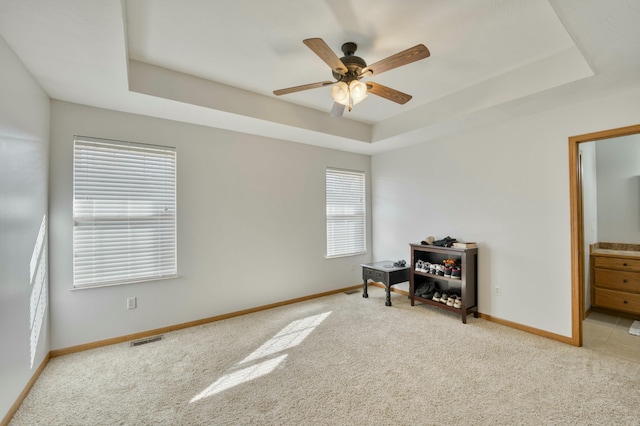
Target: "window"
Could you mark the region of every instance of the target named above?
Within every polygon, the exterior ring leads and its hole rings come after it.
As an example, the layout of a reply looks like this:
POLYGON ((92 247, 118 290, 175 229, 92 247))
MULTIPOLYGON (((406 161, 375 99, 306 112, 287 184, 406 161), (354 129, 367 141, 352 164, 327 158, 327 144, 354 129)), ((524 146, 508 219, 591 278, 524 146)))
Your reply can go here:
POLYGON ((74 225, 73 230, 74 284, 76 288, 125 283, 175 276, 177 272, 176 237, 176 155, 175 148, 139 144, 75 136, 74 145, 74 194, 73 209, 74 225))
POLYGON ((365 195, 365 176, 363 172, 332 169, 326 169, 326 209, 327 231, 327 257, 334 257, 361 254, 366 252, 366 218, 365 195))

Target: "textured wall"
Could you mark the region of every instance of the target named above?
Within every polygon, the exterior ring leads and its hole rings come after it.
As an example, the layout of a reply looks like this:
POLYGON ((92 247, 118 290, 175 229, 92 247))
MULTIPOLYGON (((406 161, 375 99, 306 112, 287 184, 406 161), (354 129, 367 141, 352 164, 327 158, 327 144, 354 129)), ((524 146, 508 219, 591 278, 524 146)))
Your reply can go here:
POLYGON ((360 170, 370 173, 370 157, 222 130, 54 101, 52 105, 51 185, 50 202, 51 228, 51 250, 52 350, 200 319, 358 284, 360 280, 360 268, 353 266, 370 260, 370 255, 325 260, 325 168, 332 167, 360 170), (75 134, 80 135, 173 146, 177 147, 178 193, 178 279, 69 291, 72 287, 72 146, 75 134), (137 297, 138 309, 126 310, 126 297, 137 297))
POLYGON ((5 415, 29 381, 49 350, 48 334, 47 261, 46 215, 47 207, 49 128, 49 99, 3 39, 0 37, 0 67, 3 73, 0 82, 0 343, 0 419, 5 415))
MULTIPOLYGON (((374 258, 397 258, 409 256, 409 242, 417 242, 429 234, 438 237, 450 236, 479 243, 479 311, 493 316, 565 336, 571 336, 570 215, 569 202, 568 138, 572 136, 636 124, 640 121, 640 105, 637 101, 640 89, 502 123, 372 157, 373 189, 374 258), (494 285, 501 285, 501 296, 494 295, 494 285)), ((618 206, 611 205, 604 208, 614 213, 618 206)), ((598 206, 598 218, 607 214, 598 206)))
POLYGON ((596 142, 596 152, 598 227, 598 240, 604 242, 615 242, 640 244, 640 135, 633 135, 596 142))

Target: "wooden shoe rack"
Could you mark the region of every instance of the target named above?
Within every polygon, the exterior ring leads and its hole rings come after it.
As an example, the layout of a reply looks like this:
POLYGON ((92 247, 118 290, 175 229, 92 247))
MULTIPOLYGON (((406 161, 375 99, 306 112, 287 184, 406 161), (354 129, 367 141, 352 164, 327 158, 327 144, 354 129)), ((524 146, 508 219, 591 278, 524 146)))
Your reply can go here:
POLYGON ((410 286, 409 297, 413 307, 416 301, 461 315, 462 322, 466 324, 467 314, 471 313, 478 318, 477 303, 477 248, 449 248, 430 245, 410 244, 411 250, 410 279, 410 286), (433 282, 437 287, 439 292, 453 292, 462 296, 462 308, 456 308, 442 303, 416 296, 415 289, 424 283, 433 282), (434 274, 416 271, 416 263, 420 260, 432 263, 441 263, 446 259, 455 259, 457 264, 461 266, 461 280, 434 274))

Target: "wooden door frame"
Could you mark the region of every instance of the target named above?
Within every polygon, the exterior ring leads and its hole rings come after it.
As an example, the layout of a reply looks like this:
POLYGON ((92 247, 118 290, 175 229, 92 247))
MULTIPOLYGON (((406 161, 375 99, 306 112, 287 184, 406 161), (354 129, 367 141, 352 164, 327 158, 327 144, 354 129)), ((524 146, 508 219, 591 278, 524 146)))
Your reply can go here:
POLYGON ((580 182, 581 183, 579 155, 579 144, 581 143, 631 135, 640 133, 640 124, 592 133, 569 137, 568 143, 569 151, 570 216, 571 232, 571 261, 572 315, 572 334, 571 343, 576 346, 582 346, 582 320, 584 312, 584 296, 585 292, 584 281, 584 231, 584 221, 581 202, 582 202, 580 182))

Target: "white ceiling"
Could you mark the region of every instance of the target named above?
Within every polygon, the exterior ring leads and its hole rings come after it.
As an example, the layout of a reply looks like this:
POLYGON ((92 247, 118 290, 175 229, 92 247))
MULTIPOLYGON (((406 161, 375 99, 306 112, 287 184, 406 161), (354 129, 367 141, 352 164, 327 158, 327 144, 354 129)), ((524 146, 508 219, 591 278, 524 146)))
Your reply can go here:
POLYGON ((355 152, 372 154, 591 98, 640 85, 640 0, 389 0, 127 0, 1 0, 0 5, 0 33, 51 98, 61 100, 267 136, 355 152), (328 117, 332 102, 328 87, 276 97, 272 92, 276 89, 333 79, 329 67, 301 42, 304 38, 321 37, 339 56, 342 43, 352 41, 359 45, 357 54, 370 64, 422 42, 431 51, 431 57, 387 72, 370 80, 413 95, 411 102, 401 106, 372 94, 339 120, 328 117))

